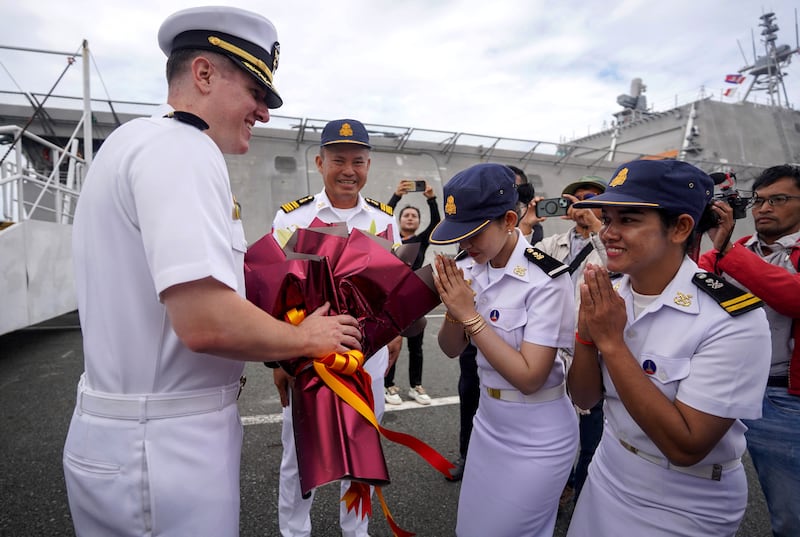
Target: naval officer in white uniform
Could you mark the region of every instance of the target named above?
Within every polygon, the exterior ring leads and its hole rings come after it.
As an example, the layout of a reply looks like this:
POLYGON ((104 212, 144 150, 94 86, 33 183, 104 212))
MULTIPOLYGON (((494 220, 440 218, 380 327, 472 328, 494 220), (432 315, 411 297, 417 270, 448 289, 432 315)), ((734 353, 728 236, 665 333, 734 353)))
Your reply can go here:
MULTIPOLYGON (((389 238, 395 245, 401 242, 391 207, 361 195, 360 191, 365 186, 370 165, 370 145, 368 133, 361 122, 351 119, 330 121, 322 130, 320 151, 315 160, 317 168, 323 179, 324 187, 321 192, 282 205, 273 222, 273 235, 282 247, 296 229, 308 227, 315 217, 326 223, 345 222, 349 230, 356 229, 377 234, 388 230, 389 238)), ((311 536, 310 512, 315 492, 306 500, 302 496, 298 468, 288 385, 289 375, 282 369, 275 369, 274 378, 284 406, 282 430, 283 453, 280 470, 279 505, 279 528, 284 537, 311 536)), ((384 377, 389 365, 389 350, 384 346, 366 361, 364 368, 371 375, 376 417, 381 422, 384 410, 384 377)), ((340 523, 343 537, 367 537, 368 519, 354 510, 348 512, 343 501, 340 506, 340 523)), ((343 494, 350 485, 350 481, 341 481, 341 489, 343 494)), ((400 341, 396 339, 393 343, 396 349, 393 354, 396 360, 400 341)))
POLYGON ((480 382, 480 399, 469 444, 459 499, 456 533, 460 537, 487 537, 552 536, 556 520, 559 497, 569 475, 577 448, 578 432, 577 416, 566 392, 564 362, 555 359, 558 347, 572 347, 575 318, 574 289, 566 266, 529 245, 517 228, 517 194, 512 170, 500 164, 480 164, 458 173, 444 187, 445 217, 432 233, 430 244, 457 244, 471 260, 459 261, 460 270, 454 260, 438 255, 436 259, 436 285, 448 313, 439 333, 439 345, 449 357, 458 357, 470 341, 477 349, 477 363, 480 382))
POLYGON ((232 7, 208 7, 183 10, 169 17, 159 29, 159 44, 167 56, 168 103, 151 117, 132 120, 109 135, 89 170, 74 219, 73 241, 77 296, 84 341, 85 371, 79 383, 77 402, 62 455, 70 508, 77 536, 228 537, 239 534, 239 483, 242 428, 236 403, 244 360, 267 361, 302 355, 323 356, 333 348, 360 347, 357 321, 349 316, 326 317, 327 305, 296 327, 271 317, 244 298, 244 254, 246 247, 239 207, 232 193, 223 153, 238 154, 247 152, 253 124, 269 120, 269 110, 283 104, 273 84, 279 49, 275 27, 262 16, 232 7))
POLYGON ((681 161, 634 161, 619 167, 604 194, 574 204, 576 208, 601 207, 603 226, 600 235, 607 252, 607 268, 589 264, 584 272, 574 358, 569 373, 569 388, 575 403, 588 409, 604 395, 605 429, 571 520, 568 537, 638 536, 734 536, 747 506, 747 480, 740 459, 745 449, 743 418, 759 418, 770 358, 762 350, 770 347, 769 327, 759 299, 703 271, 685 254, 712 197, 714 185, 710 177, 696 167, 681 161), (607 271, 624 275, 612 281, 607 271))

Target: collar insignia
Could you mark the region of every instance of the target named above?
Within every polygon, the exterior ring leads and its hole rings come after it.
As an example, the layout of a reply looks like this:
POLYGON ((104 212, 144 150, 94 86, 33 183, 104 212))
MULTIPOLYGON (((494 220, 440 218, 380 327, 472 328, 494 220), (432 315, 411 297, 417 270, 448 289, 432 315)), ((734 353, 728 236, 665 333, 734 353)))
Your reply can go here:
POLYGON ((686 294, 678 291, 674 298, 674 303, 680 306, 687 307, 691 306, 693 294, 686 294))
POLYGON ((523 267, 518 265, 513 270, 514 274, 518 276, 523 277, 526 275, 527 269, 523 267))

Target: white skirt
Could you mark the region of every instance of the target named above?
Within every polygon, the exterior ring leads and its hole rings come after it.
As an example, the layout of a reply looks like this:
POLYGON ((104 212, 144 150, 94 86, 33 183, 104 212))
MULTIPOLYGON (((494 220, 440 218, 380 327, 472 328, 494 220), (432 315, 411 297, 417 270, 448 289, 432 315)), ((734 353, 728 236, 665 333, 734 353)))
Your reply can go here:
POLYGON ((661 467, 626 450, 612 434, 604 434, 590 465, 588 475, 572 517, 567 537, 595 537, 629 535, 645 535, 649 537, 678 537, 682 536, 731 537, 736 534, 747 505, 747 488, 746 475, 742 465, 723 471, 720 481, 691 476, 661 467))
POLYGON ((491 398, 482 386, 479 407, 475 417, 459 499, 456 533, 459 537, 518 537, 541 536, 552 537, 556 520, 559 498, 569 476, 576 454, 578 439, 577 416, 569 399, 565 396, 553 401, 542 403, 516 403, 491 398))

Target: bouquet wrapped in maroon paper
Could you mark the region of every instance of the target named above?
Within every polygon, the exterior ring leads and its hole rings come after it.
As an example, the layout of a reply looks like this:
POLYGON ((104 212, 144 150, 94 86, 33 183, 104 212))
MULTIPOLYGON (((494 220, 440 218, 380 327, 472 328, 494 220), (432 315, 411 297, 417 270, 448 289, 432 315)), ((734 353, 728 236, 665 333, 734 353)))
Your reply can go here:
POLYGON ((391 250, 391 241, 356 230, 349 232, 343 224, 331 225, 315 220, 309 228, 298 229, 282 249, 270 233, 249 248, 245 260, 247 299, 278 318, 300 314, 293 322, 301 322, 304 311, 310 313, 326 302, 331 303, 331 314, 347 313, 358 320, 361 328, 363 356, 355 350, 347 356, 334 355, 314 360, 304 357, 284 361, 280 364, 295 377, 292 393, 292 410, 301 487, 304 494, 323 484, 344 478, 375 485, 387 484, 389 479, 380 440, 380 434, 411 447, 446 476, 452 465, 430 447, 410 436, 383 429, 374 418, 374 404, 369 375, 362 367, 364 361, 440 303, 433 286, 431 266, 426 266, 415 272, 391 250))

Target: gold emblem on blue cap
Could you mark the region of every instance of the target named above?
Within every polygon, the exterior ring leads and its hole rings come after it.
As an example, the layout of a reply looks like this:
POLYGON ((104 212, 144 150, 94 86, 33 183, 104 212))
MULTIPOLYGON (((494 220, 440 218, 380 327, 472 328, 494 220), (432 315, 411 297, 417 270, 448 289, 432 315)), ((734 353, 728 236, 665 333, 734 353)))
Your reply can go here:
POLYGON ((346 122, 344 122, 339 131, 339 135, 342 136, 353 136, 353 130, 350 124, 346 122))
POLYGON ((622 185, 626 181, 628 173, 628 168, 622 168, 612 180, 609 185, 609 187, 614 187, 622 185))
POLYGON ((447 215, 456 215, 456 206, 453 195, 449 195, 444 206, 444 210, 447 215))

